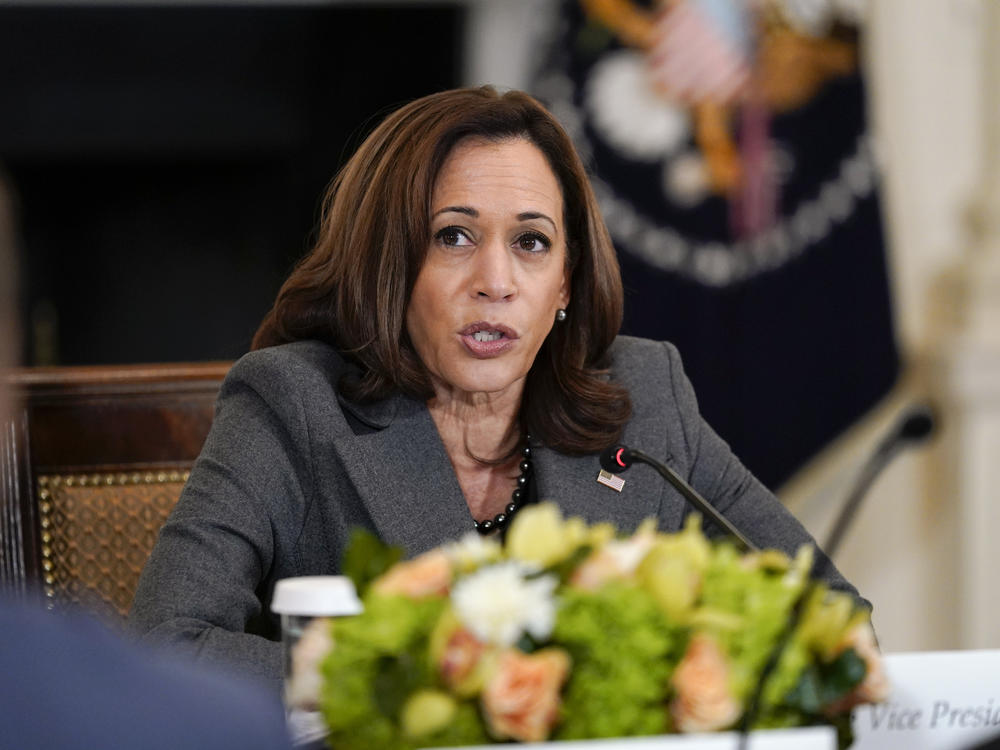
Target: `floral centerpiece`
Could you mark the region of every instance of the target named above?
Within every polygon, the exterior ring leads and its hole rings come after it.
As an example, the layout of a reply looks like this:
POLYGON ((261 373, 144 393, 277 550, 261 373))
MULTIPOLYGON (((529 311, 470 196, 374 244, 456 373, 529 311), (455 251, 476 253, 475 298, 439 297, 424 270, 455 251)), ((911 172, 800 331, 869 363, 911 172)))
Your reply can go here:
POLYGON ((321 676, 320 706, 335 748, 409 748, 713 731, 734 728, 779 728, 823 723, 837 725, 842 746, 850 743, 849 710, 858 703, 880 700, 887 688, 867 609, 850 596, 810 579, 811 548, 803 547, 793 559, 775 550, 743 554, 728 543, 707 540, 695 515, 678 534, 659 533, 651 520, 624 539, 609 524, 588 525, 578 518, 564 519, 555 505, 543 504, 521 510, 503 542, 474 534, 405 562, 371 537, 357 537, 344 563, 363 596, 364 613, 324 624, 321 676))

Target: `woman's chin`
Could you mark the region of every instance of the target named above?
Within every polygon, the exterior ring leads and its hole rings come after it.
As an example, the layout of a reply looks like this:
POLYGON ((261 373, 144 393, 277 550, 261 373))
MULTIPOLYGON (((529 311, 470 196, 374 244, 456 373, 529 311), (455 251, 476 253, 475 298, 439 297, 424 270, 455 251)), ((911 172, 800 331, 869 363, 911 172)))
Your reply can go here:
POLYGON ((502 395, 509 394, 519 396, 523 389, 524 383, 524 374, 519 372, 513 373, 504 368, 475 368, 476 372, 463 372, 448 380, 443 383, 446 389, 454 393, 502 395))

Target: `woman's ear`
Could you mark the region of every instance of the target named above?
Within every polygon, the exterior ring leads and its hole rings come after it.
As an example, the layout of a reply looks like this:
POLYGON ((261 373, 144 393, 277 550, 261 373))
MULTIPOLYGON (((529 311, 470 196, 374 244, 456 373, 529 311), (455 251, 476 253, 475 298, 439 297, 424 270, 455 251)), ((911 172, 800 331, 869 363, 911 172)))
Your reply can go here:
POLYGON ((567 267, 564 271, 562 284, 560 288, 559 307, 564 309, 569 306, 571 296, 570 293, 571 286, 570 279, 570 271, 567 267))

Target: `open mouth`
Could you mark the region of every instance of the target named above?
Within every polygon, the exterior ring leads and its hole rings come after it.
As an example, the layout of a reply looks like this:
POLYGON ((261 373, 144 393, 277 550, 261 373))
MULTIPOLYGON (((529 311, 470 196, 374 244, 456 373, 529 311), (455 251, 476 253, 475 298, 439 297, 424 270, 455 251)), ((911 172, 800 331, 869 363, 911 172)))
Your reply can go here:
POLYGON ((515 345, 518 335, 514 330, 502 324, 480 321, 469 325, 460 331, 460 335, 468 351, 474 356, 481 358, 487 358, 501 355, 515 345))
POLYGON ((496 341, 502 338, 517 339, 518 335, 514 330, 507 326, 499 323, 493 323, 485 321, 479 321, 468 325, 460 331, 460 335, 474 338, 477 342, 487 342, 496 341))
POLYGON ((478 331, 473 334, 473 338, 477 341, 482 342, 489 342, 498 340, 505 335, 500 331, 490 331, 484 330, 482 331, 478 331))

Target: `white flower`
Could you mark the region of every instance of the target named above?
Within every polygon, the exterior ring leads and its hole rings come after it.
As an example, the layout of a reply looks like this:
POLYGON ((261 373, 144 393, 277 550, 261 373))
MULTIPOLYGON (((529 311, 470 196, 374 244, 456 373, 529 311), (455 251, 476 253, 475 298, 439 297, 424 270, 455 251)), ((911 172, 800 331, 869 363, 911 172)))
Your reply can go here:
POLYGON ((445 545, 444 550, 451 563, 456 569, 468 572, 476 569, 485 564, 497 561, 501 557, 502 547, 496 539, 485 537, 474 531, 470 531, 458 541, 445 545))
POLYGON ((550 575, 526 579, 532 568, 518 561, 508 561, 481 569, 458 582, 452 590, 452 602, 459 619, 480 641, 501 646, 511 646, 526 632, 540 641, 549 635, 554 624, 556 608, 553 593, 557 585, 557 579, 550 575))

